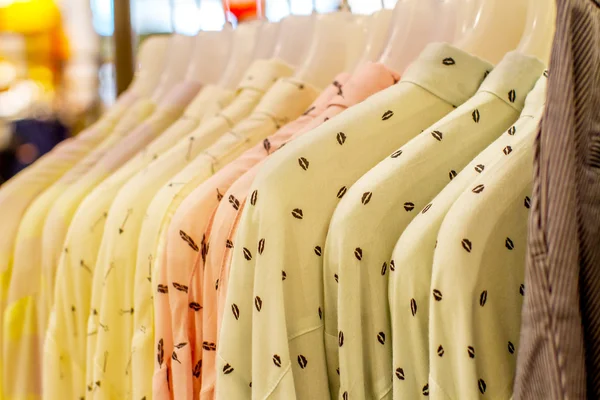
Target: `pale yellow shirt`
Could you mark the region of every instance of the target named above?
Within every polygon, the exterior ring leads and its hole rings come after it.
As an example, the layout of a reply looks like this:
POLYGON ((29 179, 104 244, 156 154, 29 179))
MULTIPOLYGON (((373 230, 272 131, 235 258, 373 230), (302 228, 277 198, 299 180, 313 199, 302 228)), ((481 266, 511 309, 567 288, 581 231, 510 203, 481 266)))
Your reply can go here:
POLYGON ((225 313, 223 317, 217 351, 217 399, 235 400, 252 398, 311 399, 337 398, 336 393, 330 393, 323 331, 323 253, 328 225, 335 208, 350 186, 379 161, 465 101, 478 89, 490 64, 446 44, 430 44, 405 72, 397 84, 379 92, 291 142, 270 157, 259 172, 250 191, 250 203, 245 206, 234 243, 225 313))
MULTIPOLYGON (((57 270, 56 297, 56 305, 52 314, 44 345, 44 398, 55 399, 58 393, 80 393, 84 397, 85 336, 79 332, 84 332, 87 321, 87 314, 85 310, 89 310, 89 290, 85 291, 85 284, 74 279, 80 271, 90 280, 97 250, 104 226, 104 214, 108 206, 100 206, 100 210, 96 212, 86 205, 98 196, 102 197, 110 201, 122 183, 138 170, 146 165, 178 139, 187 134, 197 126, 207 110, 212 110, 216 106, 226 104, 231 96, 229 92, 214 86, 207 86, 192 100, 181 118, 122 167, 98 186, 82 203, 75 214, 69 228, 64 246, 64 254, 60 257, 57 270), (64 306, 68 313, 61 313, 64 306), (63 379, 58 379, 59 370, 63 379), (74 291, 79 291, 74 299, 74 291), (85 313, 85 317, 80 317, 81 313, 85 313), (72 336, 67 334, 75 332, 72 336)), ((49 296, 44 296, 45 303, 53 303, 49 296)))

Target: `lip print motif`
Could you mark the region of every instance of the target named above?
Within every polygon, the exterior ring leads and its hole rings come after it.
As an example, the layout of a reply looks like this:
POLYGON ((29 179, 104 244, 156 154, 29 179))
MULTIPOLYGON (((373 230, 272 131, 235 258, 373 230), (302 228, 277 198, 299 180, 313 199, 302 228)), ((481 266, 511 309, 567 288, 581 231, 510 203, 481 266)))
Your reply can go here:
POLYGON ((390 157, 392 158, 396 158, 400 156, 403 152, 400 148, 399 150, 398 150, 393 153, 392 153, 390 157))
POLYGON ((184 342, 180 343, 174 346, 175 348, 180 349, 186 346, 187 344, 187 342, 184 342))
POLYGON ((346 186, 344 186, 340 188, 336 196, 336 197, 340 199, 344 196, 347 191, 347 190, 346 186))
POLYGON ((478 109, 475 109, 472 114, 472 117, 475 123, 478 123, 480 120, 480 111, 479 113, 478 109))
POLYGON ((260 240, 258 244, 258 253, 261 254, 263 253, 265 245, 265 240, 264 238, 260 240))
POLYGON ((332 85, 336 87, 338 90, 337 95, 343 97, 343 93, 342 86, 338 81, 333 81, 332 85))
POLYGON ((429 387, 427 383, 423 388, 422 390, 422 394, 425 396, 429 396, 429 387))
POLYGON ((287 277, 287 276, 286 272, 282 270, 282 281, 285 281, 287 277))
POLYGON ((480 295, 480 300, 479 302, 481 307, 485 306, 485 305, 487 301, 487 294, 488 294, 487 290, 484 290, 480 295))
POLYGON ((209 244, 206 240, 206 239, 205 235, 203 235, 201 243, 201 257, 204 264, 206 261, 206 257, 208 253, 209 249, 209 244))
POLYGON ((480 393, 483 394, 486 392, 487 385, 483 379, 479 379, 478 381, 478 385, 480 393))
POLYGON ((269 153, 271 148, 271 144, 268 138, 267 138, 263 140, 263 146, 268 155, 269 153))
POLYGON ((508 341, 508 345, 507 347, 510 354, 514 354, 515 350, 515 348, 514 344, 510 341, 508 341))
POLYGON ((467 349, 467 351, 469 358, 474 359, 475 357, 475 352, 474 347, 470 346, 468 346, 467 349))
POLYGON ((188 291, 188 286, 184 285, 174 282, 172 284, 175 289, 179 291, 181 291, 187 293, 188 291))
POLYGON ((307 115, 314 110, 315 110, 316 107, 314 106, 312 106, 306 110, 302 115, 305 116, 307 115))
POLYGON ((525 292, 525 285, 523 284, 521 284, 519 290, 520 295, 523 296, 524 296, 525 292))
POLYGON ((298 162, 301 168, 306 171, 308 169, 309 165, 309 163, 307 159, 303 157, 300 157, 298 160, 298 162))
POLYGON ((315 246, 314 251, 317 256, 321 256, 322 254, 322 248, 319 246, 315 246))
POLYGON ((218 188, 216 189, 217 193, 217 200, 220 202, 222 200, 223 196, 223 194, 221 194, 218 188))
POLYGON ((414 207, 414 203, 410 202, 406 202, 405 201, 404 206, 405 211, 409 212, 413 210, 415 206, 414 207))
POLYGON ((405 380, 405 376, 404 372, 402 368, 396 368, 395 373, 396 377, 400 380, 405 380))
POLYGON ((364 192, 361 199, 362 204, 365 205, 369 203, 372 197, 372 192, 364 192))
POLYGON ((195 378, 199 378, 201 374, 201 372, 202 360, 199 360, 197 364, 194 367, 193 371, 193 375, 195 378))
POLYGON ((485 167, 483 164, 479 164, 474 168, 476 172, 480 173, 483 172, 483 171, 485 167))
POLYGON ((345 133, 341 132, 340 132, 336 135, 337 141, 340 145, 343 145, 345 142, 347 137, 346 137, 345 133))
POLYGON ((195 302, 190 302, 189 304, 189 308, 193 309, 194 311, 198 311, 203 308, 199 303, 195 302))
POLYGON ((194 251, 198 252, 199 250, 199 248, 192 238, 183 231, 181 229, 179 232, 181 239, 183 239, 194 251))
POLYGON ((232 373, 234 370, 234 369, 228 362, 223 368, 223 373, 227 375, 228 374, 232 373))
POLYGON ((431 208, 432 204, 431 202, 430 204, 426 205, 421 212, 423 214, 425 213, 431 208))
POLYGON ((236 320, 239 320, 240 313, 239 308, 235 303, 231 305, 232 311, 232 312, 236 320))
POLYGON ((216 344, 212 342, 203 341, 202 348, 207 351, 216 351, 216 344))
POLYGON ((355 256, 359 261, 362 260, 363 253, 361 248, 357 248, 354 250, 354 254, 355 256))
POLYGON ((452 169, 449 173, 449 179, 452 180, 457 176, 457 172, 453 170, 452 169))
POLYGON ((348 392, 346 391, 345 391, 342 396, 342 399, 344 400, 348 400, 349 398, 348 392))
POLYGON ((273 359, 273 362, 277 367, 281 367, 281 357, 279 355, 275 354, 272 359, 273 359))
POLYGON ((384 121, 390 119, 394 114, 391 110, 387 110, 382 116, 381 119, 384 121))
POLYGON ((262 308, 263 301, 262 300, 259 296, 256 296, 254 302, 256 309, 260 312, 262 308))
POLYGON ((240 203, 238 199, 237 199, 232 195, 230 195, 228 199, 229 202, 235 210, 239 210, 240 203))
POLYGON ((443 59, 442 63, 447 66, 455 65, 455 60, 453 58, 449 57, 443 59))
POLYGON ((509 135, 514 136, 516 132, 516 128, 514 125, 510 127, 507 132, 509 135))
POLYGON ((340 369, 338 368, 336 368, 336 372, 339 377, 340 374, 340 369))
POLYGON ((462 246, 466 251, 470 253, 472 249, 472 243, 467 239, 463 239, 461 242, 462 246))
POLYGON ((377 336, 377 339, 380 344, 384 345, 385 343, 385 333, 383 332, 379 332, 377 336))
POLYGON ((162 338, 158 341, 157 350, 157 359, 159 366, 159 368, 162 368, 162 364, 164 363, 164 341, 162 338))
POLYGON ((243 250, 243 254, 245 259, 249 261, 252 260, 252 255, 249 249, 248 249, 244 247, 243 250))
POLYGON ((508 250, 512 250, 514 249, 514 245, 513 241, 509 238, 507 237, 505 241, 505 245, 508 250))
POLYGON ((219 286, 219 279, 217 279, 215 283, 215 290, 218 290, 219 286))
POLYGON ((338 274, 334 274, 334 278, 337 284, 338 282, 339 284, 339 278, 338 274))
POLYGON ((440 141, 443 139, 443 135, 442 132, 436 130, 432 132, 431 131, 431 135, 437 140, 440 141))
POLYGON ((524 206, 528 209, 530 208, 531 204, 531 200, 529 196, 526 196, 524 200, 524 206))
POLYGON ((301 369, 305 369, 308 363, 308 362, 305 356, 301 355, 298 355, 297 360, 299 365, 301 369))
POLYGON ((338 336, 338 343, 339 347, 342 347, 344 343, 344 335, 342 331, 339 331, 338 336))
POLYGON ((394 272, 395 270, 395 262, 396 261, 392 260, 390 262, 390 271, 394 272))
POLYGON ((544 77, 548 78, 548 74, 549 74, 548 70, 544 70, 543 75, 544 77))
POLYGON ((255 207, 258 195, 258 194, 257 190, 254 190, 251 195, 251 197, 250 202, 253 207, 254 205, 255 207))
POLYGON ((410 303, 411 313, 413 317, 416 316, 417 310, 418 309, 416 300, 413 297, 410 301, 410 303))
POLYGON ((385 276, 387 269, 387 264, 388 263, 384 262, 381 269, 381 275, 384 276, 385 276))
POLYGON ((226 239, 226 248, 233 248, 233 243, 232 241, 228 239, 227 241, 226 239))
POLYGON ((512 148, 511 146, 507 146, 503 149, 503 153, 506 155, 508 155, 512 152, 512 148))
POLYGON ((439 357, 443 357, 444 353, 445 353, 444 349, 442 345, 438 345, 440 346, 437 349, 437 354, 439 357))
POLYGON ((297 219, 303 219, 303 211, 301 209, 297 209, 297 208, 292 211, 292 215, 297 219))
POLYGON ((472 189, 472 192, 477 194, 481 193, 484 189, 485 188, 483 184, 480 184, 476 186, 472 189))
POLYGON ((486 79, 489 74, 491 72, 486 70, 484 74, 484 79, 485 81, 485 77, 486 79))
POLYGON ((433 292, 434 299, 437 301, 441 301, 443 296, 442 295, 441 291, 434 289, 433 292))
POLYGON ((511 103, 514 103, 516 98, 516 93, 514 89, 511 89, 508 94, 508 98, 511 103))
POLYGON ((157 287, 157 292, 160 293, 164 294, 168 293, 168 286, 162 284, 158 284, 157 287))
POLYGON ((319 307, 318 310, 319 319, 322 320, 322 315, 323 315, 321 307, 319 307))

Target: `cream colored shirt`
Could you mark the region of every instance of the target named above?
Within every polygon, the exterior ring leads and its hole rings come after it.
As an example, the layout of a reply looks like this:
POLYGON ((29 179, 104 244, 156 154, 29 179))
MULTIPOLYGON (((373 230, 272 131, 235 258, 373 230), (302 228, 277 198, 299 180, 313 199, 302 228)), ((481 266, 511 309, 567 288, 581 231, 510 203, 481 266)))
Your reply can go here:
MULTIPOLYGON (((337 207, 330 223, 324 254, 325 313, 325 333, 328 358, 327 364, 339 368, 340 391, 355 399, 392 399, 392 333, 387 295, 389 260, 397 239, 413 218, 455 175, 451 172, 460 170, 516 120, 524 105, 525 98, 543 70, 543 64, 536 58, 513 52, 506 55, 487 77, 472 98, 415 137, 373 168, 349 188, 337 207)), ((337 386, 338 372, 331 367, 329 377, 332 390, 337 386)), ((421 396, 421 390, 405 393, 401 397, 413 398, 421 396)))
POLYGON ((322 399, 330 396, 323 332, 323 286, 322 253, 329 221, 339 200, 354 182, 380 160, 469 98, 477 89, 490 65, 446 44, 430 44, 408 69, 397 84, 374 95, 290 143, 270 157, 257 176, 251 191, 251 202, 244 210, 236 236, 227 295, 228 312, 224 315, 217 353, 217 399, 280 398, 322 399))

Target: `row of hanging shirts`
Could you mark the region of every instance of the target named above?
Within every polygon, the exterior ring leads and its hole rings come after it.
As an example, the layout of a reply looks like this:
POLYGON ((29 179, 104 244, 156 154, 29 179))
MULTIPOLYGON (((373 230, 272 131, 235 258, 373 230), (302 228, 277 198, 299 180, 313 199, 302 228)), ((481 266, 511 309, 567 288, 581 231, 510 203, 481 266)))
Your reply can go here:
POLYGON ((233 30, 147 39, 140 50, 135 80, 114 106, 91 128, 64 143, 0 188, 0 262, 3 268, 2 387, 4 398, 88 399, 281 398, 414 398, 422 395, 439 398, 510 397, 516 357, 524 259, 523 232, 529 201, 532 136, 543 109, 546 64, 551 44, 554 8, 552 0, 466 2, 407 0, 367 17, 341 12, 325 15, 291 16, 276 24, 264 22, 242 24, 233 30), (500 247, 485 245, 489 236, 502 243, 500 247), (476 317, 463 310, 485 310, 476 317), (478 273, 484 264, 493 274, 478 273))

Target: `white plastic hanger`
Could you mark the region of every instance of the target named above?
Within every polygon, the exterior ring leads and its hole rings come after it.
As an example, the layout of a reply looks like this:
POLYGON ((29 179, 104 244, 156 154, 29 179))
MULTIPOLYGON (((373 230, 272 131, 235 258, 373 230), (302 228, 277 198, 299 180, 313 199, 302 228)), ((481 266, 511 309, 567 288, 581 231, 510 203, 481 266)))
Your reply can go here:
POLYGON ((169 39, 169 36, 153 36, 143 41, 137 53, 135 68, 135 73, 133 81, 130 87, 132 87, 134 92, 147 96, 151 95, 152 91, 157 85, 166 63, 165 61, 169 39))
POLYGON ((158 103, 175 84, 183 80, 190 62, 193 51, 194 39, 196 37, 185 36, 178 34, 173 34, 169 40, 167 54, 166 53, 167 63, 164 70, 161 74, 159 82, 152 94, 152 100, 158 103))
POLYGON ((231 28, 227 26, 221 31, 203 31, 198 33, 194 40, 193 54, 184 80, 195 81, 203 84, 216 83, 222 75, 227 64, 232 46, 233 36, 231 28))
POLYGON ((313 32, 315 25, 315 15, 305 16, 290 15, 282 20, 279 24, 277 38, 271 58, 276 58, 294 67, 301 65, 306 56, 311 43, 313 32))
POLYGON ((518 51, 524 54, 532 55, 537 57, 548 65, 553 39, 555 29, 556 7, 555 0, 528 0, 528 7, 524 33, 517 48, 518 51))
POLYGON ((379 61, 390 68, 400 73, 418 56, 425 46, 432 42, 453 42, 456 30, 457 16, 456 10, 463 2, 472 0, 413 0, 398 0, 393 12, 389 36, 379 61))
POLYGON ((393 14, 392 10, 382 9, 372 14, 368 19, 368 22, 365 27, 366 29, 366 38, 362 54, 358 60, 357 67, 359 67, 369 61, 376 61, 382 52, 387 39, 393 14))
POLYGON ((500 61, 507 52, 515 49, 523 36, 525 26, 528 2, 521 0, 464 0, 459 10, 457 36, 460 39, 455 42, 456 46, 469 53, 480 57, 494 64, 500 61))
POLYGON ((252 60, 253 51, 256 43, 259 30, 262 23, 261 21, 253 21, 238 25, 234 33, 234 39, 230 57, 224 72, 219 82, 219 86, 230 89, 235 89, 252 60))

